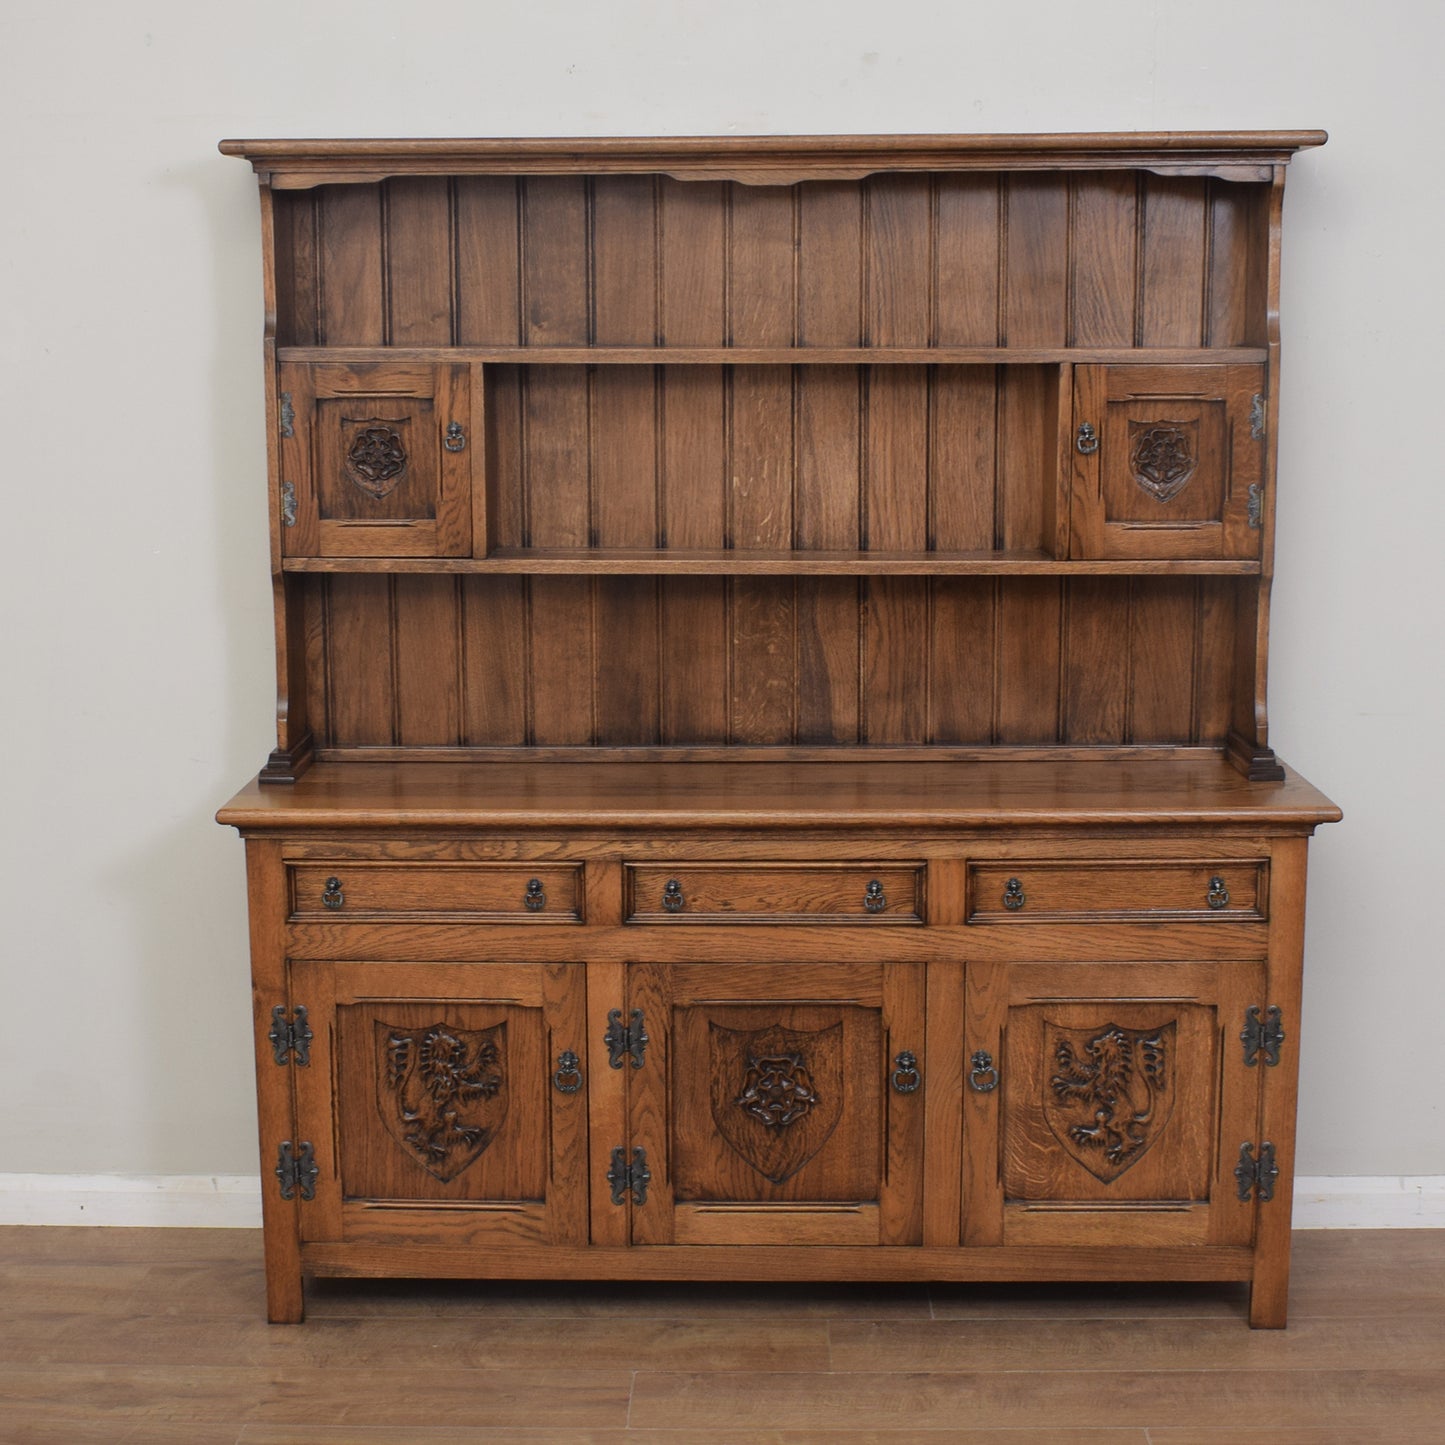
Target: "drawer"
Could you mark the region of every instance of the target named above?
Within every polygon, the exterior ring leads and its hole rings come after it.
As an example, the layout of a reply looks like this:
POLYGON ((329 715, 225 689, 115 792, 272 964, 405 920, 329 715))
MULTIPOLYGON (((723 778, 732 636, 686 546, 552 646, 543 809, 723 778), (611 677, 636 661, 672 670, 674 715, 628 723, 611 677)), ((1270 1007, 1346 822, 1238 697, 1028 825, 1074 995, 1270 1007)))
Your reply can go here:
POLYGON ((292 864, 289 869, 291 920, 298 921, 399 918, 439 916, 451 921, 469 920, 516 923, 579 922, 581 918, 582 866, 570 864, 477 864, 356 862, 352 859, 292 864))
POLYGON ((922 923, 924 919, 924 866, 909 864, 699 864, 680 863, 661 865, 626 865, 624 919, 633 923, 894 923, 922 923))
POLYGON ((1267 917, 1268 860, 1107 860, 1091 861, 1025 860, 969 864, 967 921, 974 924, 1112 920, 1125 919, 1261 921, 1267 917))

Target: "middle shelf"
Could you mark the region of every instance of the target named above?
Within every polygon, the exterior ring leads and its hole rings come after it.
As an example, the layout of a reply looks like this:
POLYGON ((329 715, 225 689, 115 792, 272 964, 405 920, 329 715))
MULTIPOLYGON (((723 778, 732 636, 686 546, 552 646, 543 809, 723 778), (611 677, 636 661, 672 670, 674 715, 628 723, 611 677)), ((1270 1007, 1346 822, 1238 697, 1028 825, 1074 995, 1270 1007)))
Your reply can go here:
POLYGON ((1143 572, 1160 569, 1243 575, 1261 572, 1268 513, 1263 443, 1268 411, 1266 368, 1254 362, 1183 364, 617 366, 397 361, 283 363, 279 368, 280 552, 286 570, 358 571, 361 558, 435 571, 871 575, 1143 572))

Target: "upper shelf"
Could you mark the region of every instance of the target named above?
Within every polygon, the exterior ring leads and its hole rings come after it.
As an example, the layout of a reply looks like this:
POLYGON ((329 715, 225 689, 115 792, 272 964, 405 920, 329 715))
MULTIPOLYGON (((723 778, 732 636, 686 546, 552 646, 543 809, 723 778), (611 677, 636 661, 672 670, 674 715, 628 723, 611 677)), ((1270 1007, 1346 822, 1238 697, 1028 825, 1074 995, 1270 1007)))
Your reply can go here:
POLYGON ((1324 144, 1327 134, 1319 129, 1251 132, 1147 132, 1011 135, 609 138, 225 140, 218 147, 225 154, 247 158, 261 177, 277 188, 298 189, 338 182, 369 183, 397 175, 558 174, 663 174, 679 178, 774 185, 803 181, 857 179, 884 171, 1140 169, 1168 175, 1210 175, 1232 180, 1266 180, 1298 150, 1324 144))
POLYGON ((1262 569, 1258 559, 1204 558, 1162 559, 1056 559, 1038 548, 988 552, 716 549, 564 548, 502 547, 480 557, 418 557, 288 556, 283 562, 287 572, 565 575, 802 576, 917 576, 1258 575, 1262 569))
POLYGON ((542 346, 388 347, 384 346, 278 346, 277 361, 288 363, 374 363, 467 361, 496 364, 567 365, 1007 365, 1074 363, 1180 365, 1264 363, 1269 359, 1266 347, 1198 348, 1176 347, 836 347, 542 346))

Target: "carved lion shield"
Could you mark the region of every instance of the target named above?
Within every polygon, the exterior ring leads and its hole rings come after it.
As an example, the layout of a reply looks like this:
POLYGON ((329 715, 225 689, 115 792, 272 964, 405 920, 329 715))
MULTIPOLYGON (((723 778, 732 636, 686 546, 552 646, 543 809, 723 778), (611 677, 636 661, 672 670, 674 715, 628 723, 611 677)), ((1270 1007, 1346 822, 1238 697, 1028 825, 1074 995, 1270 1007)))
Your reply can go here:
POLYGON ((494 1138, 507 1113, 505 1022, 484 1030, 463 1030, 442 1022, 420 1029, 404 1029, 375 1021, 377 1103, 384 1125, 403 1150, 433 1177, 449 1183, 479 1158, 494 1138))
POLYGON ((712 1115, 721 1135, 744 1161, 776 1185, 796 1174, 819 1152, 840 1121, 843 1099, 843 1043, 841 1022, 817 1031, 796 1031, 777 1026, 751 1031, 729 1029, 709 1022, 709 1035, 712 1115))
POLYGON ((1110 1022, 1102 1028, 1069 1029, 1046 1020, 1046 1037, 1054 1068, 1044 1070, 1043 1110, 1052 1133, 1079 1164, 1104 1183, 1113 1183, 1151 1147, 1171 1117, 1174 1101, 1174 1048, 1177 1025, 1173 1020, 1151 1030, 1128 1030, 1110 1022))

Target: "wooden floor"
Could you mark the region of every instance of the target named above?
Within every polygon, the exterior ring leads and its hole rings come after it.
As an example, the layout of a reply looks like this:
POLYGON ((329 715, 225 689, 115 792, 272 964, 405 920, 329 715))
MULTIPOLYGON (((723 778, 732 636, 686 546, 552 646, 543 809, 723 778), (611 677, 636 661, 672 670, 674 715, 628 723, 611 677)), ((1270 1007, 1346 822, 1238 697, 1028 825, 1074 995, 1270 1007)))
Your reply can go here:
POLYGON ((0 1228, 0 1443, 165 1445, 473 1445, 477 1442, 693 1445, 933 1445, 1441 1445, 1445 1440, 1445 1230, 1297 1233, 1289 1331, 1250 1332, 1241 1287, 928 1287, 599 1285, 319 1282, 309 1287, 309 1323, 296 1328, 263 1323, 260 1236, 246 1231, 0 1228))

